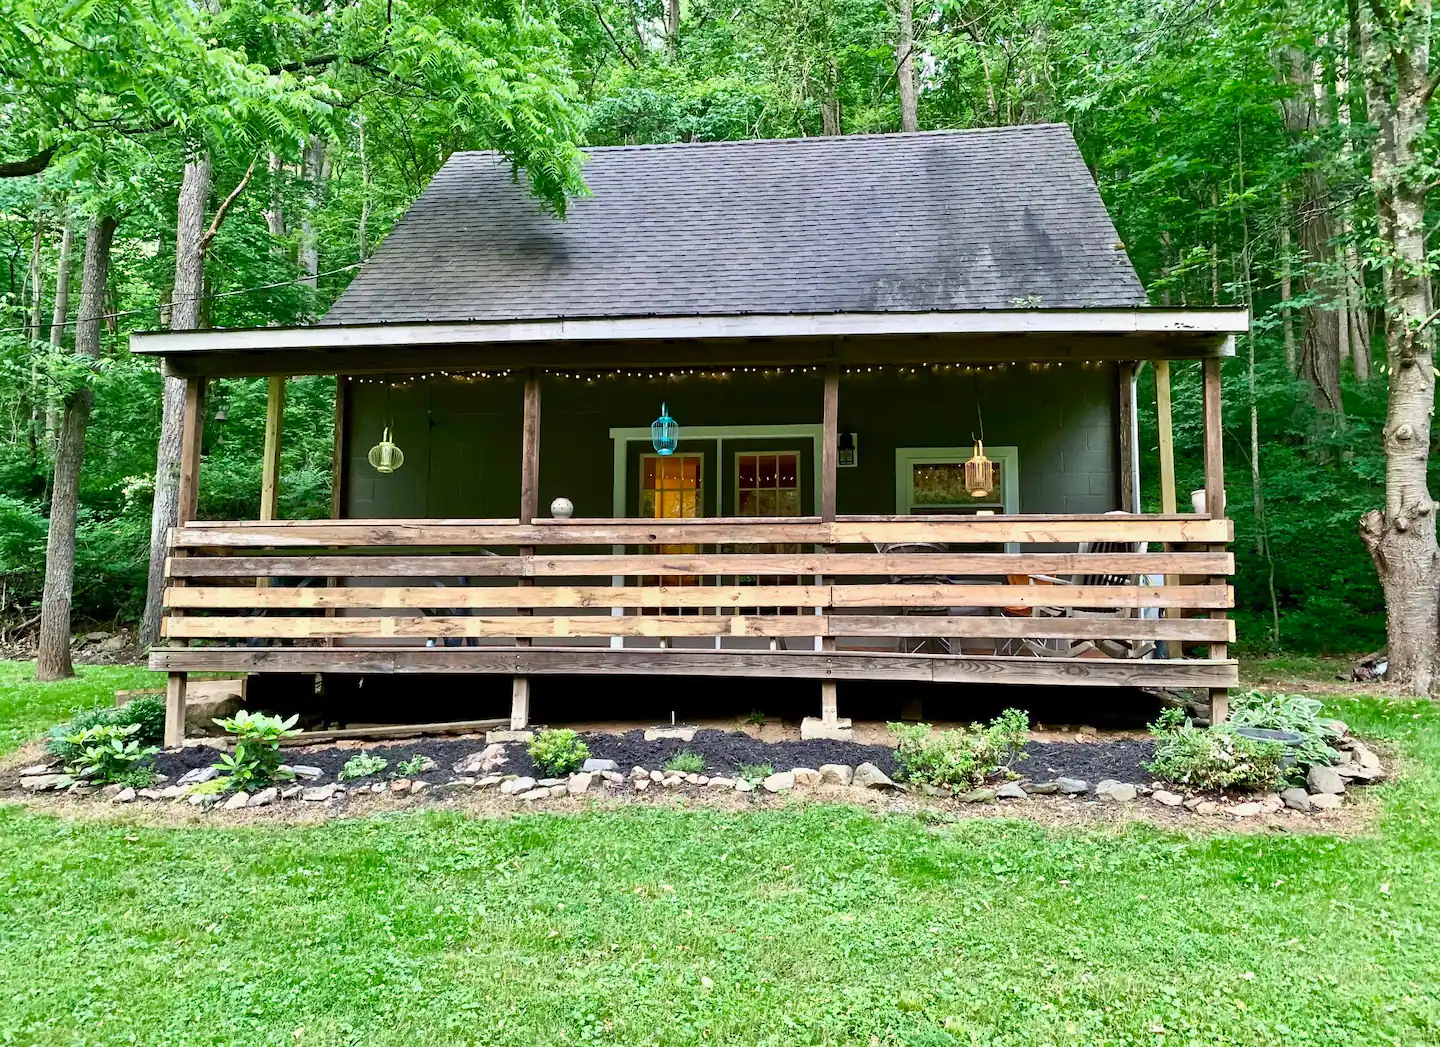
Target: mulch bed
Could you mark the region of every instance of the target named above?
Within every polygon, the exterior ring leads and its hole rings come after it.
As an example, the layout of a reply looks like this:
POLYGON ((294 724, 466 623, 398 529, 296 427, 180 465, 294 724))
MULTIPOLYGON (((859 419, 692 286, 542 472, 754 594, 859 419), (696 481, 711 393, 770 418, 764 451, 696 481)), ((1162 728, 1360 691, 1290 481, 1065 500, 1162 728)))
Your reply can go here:
MULTIPOLYGON (((583 735, 593 758, 614 760, 620 771, 628 773, 634 765, 659 770, 668 759, 685 750, 705 758, 707 774, 733 776, 741 764, 770 764, 777 772, 799 767, 817 768, 828 763, 855 765, 869 761, 891 775, 896 765, 891 747, 829 740, 764 742, 740 732, 700 730, 689 743, 675 739, 646 741, 640 729, 621 734, 589 733, 583 735)), ((1152 779, 1142 765, 1153 758, 1153 744, 1147 741, 1117 740, 1089 742, 1029 742, 1026 747, 1028 758, 1015 766, 1020 775, 1041 782, 1063 777, 1084 779, 1092 785, 1106 778, 1140 785, 1152 779)), ((364 747, 363 751, 384 757, 391 763, 381 775, 392 775, 399 763, 421 753, 436 762, 435 769, 419 777, 434 785, 453 778, 452 765, 485 747, 480 739, 419 739, 364 747)), ((352 745, 344 748, 324 746, 286 750, 286 763, 318 767, 324 774, 318 781, 333 781, 345 762, 362 750, 352 745)), ((188 770, 212 764, 217 751, 205 745, 156 755, 155 769, 173 780, 188 770)), ((512 743, 506 746, 508 761, 501 770, 505 773, 537 776, 524 744, 512 743)))

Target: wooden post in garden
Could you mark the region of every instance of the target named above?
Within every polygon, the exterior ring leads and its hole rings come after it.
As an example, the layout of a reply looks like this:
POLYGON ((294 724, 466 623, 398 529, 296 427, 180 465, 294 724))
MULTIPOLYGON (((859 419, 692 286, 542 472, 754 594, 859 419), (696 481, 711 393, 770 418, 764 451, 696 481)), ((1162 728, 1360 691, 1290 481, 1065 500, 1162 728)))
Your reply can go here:
MULTIPOLYGON (((198 509, 198 484, 201 461, 206 391, 206 379, 202 377, 188 377, 186 383, 181 442, 181 454, 177 496, 177 527, 182 527, 196 517, 198 509)), ((167 679, 164 745, 168 748, 183 745, 185 731, 187 674, 183 672, 170 672, 167 679)), ((174 549, 171 541, 169 556, 183 555, 174 549)), ((172 640, 171 646, 183 646, 185 642, 172 640)), ((179 615, 178 611, 166 611, 169 616, 179 615)), ((169 585, 184 584, 172 579, 169 585)))
MULTIPOLYGON (((1177 510, 1175 479, 1170 370, 1169 360, 1152 360, 1155 383, 1161 513, 1174 515, 1177 510)), ((1182 656, 1182 647, 1178 641, 1163 641, 1162 654, 1169 659, 1182 656)), ((1162 611, 1164 617, 1176 618, 1181 616, 1181 608, 1167 608, 1162 611)), ((1180 580, 1177 576, 1166 576, 1165 585, 1179 584, 1180 580)), ((1164 550, 1170 551, 1171 546, 1167 543, 1164 550)))
POLYGON ((1139 494, 1136 390, 1137 364, 1133 362, 1122 362, 1118 364, 1119 436, 1120 472, 1119 476, 1120 508, 1127 513, 1139 513, 1139 494))
MULTIPOLYGON (((1223 460, 1223 426, 1221 392, 1221 357, 1211 357, 1203 361, 1204 468, 1206 512, 1213 519, 1223 519, 1225 515, 1225 502, 1223 460)), ((1209 688, 1211 724, 1222 723, 1228 717, 1228 691, 1224 688, 1209 688)), ((1228 655, 1228 645, 1223 642, 1211 642, 1209 646, 1210 659, 1225 659, 1228 655)), ((1224 620, 1227 612, 1222 609, 1209 612, 1212 619, 1224 620)), ((1210 578, 1211 585, 1225 585, 1227 580, 1222 576, 1210 578)), ((1223 544, 1212 547, 1217 551, 1223 551, 1223 544)))
POLYGON ((278 519, 278 483, 280 468, 281 446, 286 379, 282 376, 268 378, 267 406, 262 468, 262 486, 259 516, 260 521, 270 521, 278 519))
MULTIPOLYGON (((837 512, 837 501, 839 366, 834 360, 827 365, 824 376, 820 473, 820 500, 819 513, 823 524, 834 524, 837 512)), ((839 719, 837 684, 832 678, 821 681, 821 716, 818 724, 808 717, 802 723, 802 737, 849 737, 850 722, 839 719)), ((835 650, 835 639, 831 634, 820 638, 820 650, 831 651, 835 650)), ((835 552, 835 545, 829 544, 822 547, 825 553, 835 552)), ((827 620, 832 620, 828 608, 821 608, 827 620)), ((821 576, 821 585, 827 584, 833 579, 821 576)))
MULTIPOLYGON (((539 467, 540 415, 540 392, 538 371, 532 367, 525 378, 523 400, 521 483, 519 521, 522 526, 530 524, 539 514, 538 475, 539 467)), ((511 730, 522 730, 528 726, 530 689, 528 676, 517 674, 512 677, 511 730)), ((532 641, 527 637, 516 637, 516 647, 529 647, 532 641)), ((533 547, 521 547, 518 551, 522 557, 533 554, 533 547)), ((517 610, 518 615, 527 615, 533 613, 528 609, 522 608, 517 610)), ((533 584, 531 579, 521 579, 518 585, 525 586, 533 584)))

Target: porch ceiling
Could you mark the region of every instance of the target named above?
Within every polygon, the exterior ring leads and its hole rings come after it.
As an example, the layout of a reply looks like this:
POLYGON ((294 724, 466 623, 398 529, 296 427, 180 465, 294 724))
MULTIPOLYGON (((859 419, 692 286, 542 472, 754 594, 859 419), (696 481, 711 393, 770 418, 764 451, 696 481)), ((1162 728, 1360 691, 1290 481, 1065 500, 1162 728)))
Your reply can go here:
POLYGON ((135 333, 132 337, 132 352, 163 357, 169 372, 180 375, 243 376, 409 372, 445 369, 563 368, 568 370, 612 367, 790 365, 834 362, 853 365, 1066 360, 1197 359, 1233 355, 1233 335, 1248 330, 1249 311, 1142 309, 1100 310, 1046 310, 1024 309, 922 314, 850 314, 602 319, 506 323, 446 323, 321 326, 213 331, 135 333))

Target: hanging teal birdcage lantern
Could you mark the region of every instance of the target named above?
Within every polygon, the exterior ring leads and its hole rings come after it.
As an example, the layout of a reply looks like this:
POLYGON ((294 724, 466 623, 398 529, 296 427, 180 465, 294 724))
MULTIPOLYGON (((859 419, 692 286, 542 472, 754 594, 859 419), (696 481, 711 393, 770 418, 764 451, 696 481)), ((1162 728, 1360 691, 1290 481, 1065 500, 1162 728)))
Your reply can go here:
POLYGON ((673 454, 678 446, 678 436, 679 428, 676 422, 669 414, 666 405, 662 403, 661 415, 651 424, 652 445, 659 455, 666 456, 673 454))

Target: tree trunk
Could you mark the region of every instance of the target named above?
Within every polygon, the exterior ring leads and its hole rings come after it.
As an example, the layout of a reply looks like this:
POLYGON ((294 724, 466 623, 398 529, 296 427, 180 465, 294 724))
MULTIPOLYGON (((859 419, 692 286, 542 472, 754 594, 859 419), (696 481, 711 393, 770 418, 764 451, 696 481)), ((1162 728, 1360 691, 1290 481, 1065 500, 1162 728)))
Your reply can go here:
POLYGON ((28 449, 32 467, 38 469, 43 438, 45 393, 41 375, 42 362, 39 345, 45 334, 43 326, 44 284, 43 267, 44 223, 40 208, 42 195, 37 187, 36 198, 36 214, 29 268, 30 302, 26 321, 27 353, 30 359, 30 379, 26 397, 29 402, 27 430, 28 449))
MULTIPOLYGON (((159 640, 168 534, 178 519, 178 487, 180 466, 185 379, 167 375, 163 380, 162 413, 154 486, 147 594, 140 625, 139 642, 142 648, 152 646, 159 640)), ((212 170, 208 155, 186 163, 178 202, 175 275, 171 322, 171 330, 196 330, 204 294, 204 260, 201 246, 212 183, 212 170)))
POLYGON ((361 208, 357 228, 357 247, 359 260, 363 262, 368 259, 370 252, 368 233, 368 223, 370 208, 371 170, 368 155, 364 120, 362 116, 358 122, 359 157, 361 166, 361 208))
POLYGON ((268 161, 269 189, 269 206, 265 212, 268 231, 272 237, 280 238, 284 236, 286 231, 284 216, 283 185, 284 169, 279 155, 271 151, 268 161))
POLYGON ((1284 355, 1288 373, 1295 374, 1297 366, 1297 351, 1293 319, 1290 303, 1293 297, 1293 250, 1291 226, 1291 210, 1289 192, 1282 187, 1282 210, 1279 242, 1280 262, 1280 304, 1284 355))
POLYGON ((1436 538, 1435 505, 1428 490, 1426 469, 1430 445, 1430 415, 1435 402, 1432 298, 1424 231, 1425 191, 1422 178, 1414 177, 1427 131, 1431 0, 1417 0, 1388 9, 1377 3, 1380 13, 1363 11, 1368 109, 1380 130, 1372 152, 1372 181, 1377 203, 1377 232, 1384 246, 1385 328, 1389 360, 1389 398, 1383 435, 1386 458, 1385 508, 1364 514, 1359 530, 1375 563, 1386 599, 1390 676, 1393 682, 1416 695, 1432 695, 1436 678, 1437 627, 1440 623, 1440 554, 1436 538))
POLYGON ((665 0, 665 48, 668 56, 673 59, 675 57, 680 25, 680 0, 665 0))
POLYGON ((306 275, 301 282, 313 290, 318 288, 319 258, 318 239, 313 223, 313 216, 320 210, 326 173, 328 169, 325 140, 318 138, 312 138, 305 152, 305 176, 309 183, 305 214, 302 220, 299 263, 306 275))
POLYGON ((913 9, 915 0, 898 0, 898 31, 896 47, 898 89, 900 110, 900 128, 902 132, 918 131, 917 88, 914 63, 913 9))
POLYGON ((822 131, 825 136, 838 136, 843 134, 841 106, 838 96, 838 68, 833 59, 827 63, 823 97, 821 103, 822 131))
MULTIPOLYGON (((73 593, 78 486, 84 457, 84 445, 93 396, 88 382, 66 398, 56 447, 39 639, 37 649, 36 680, 49 681, 74 676, 70 647, 71 602, 73 593)), ((80 307, 75 339, 76 352, 98 360, 100 353, 100 334, 111 247, 117 220, 107 216, 93 220, 87 232, 80 307)))

